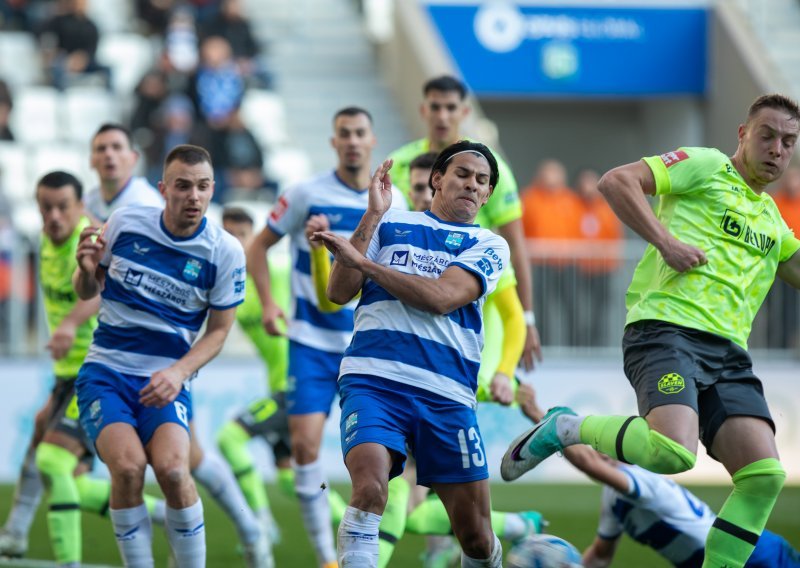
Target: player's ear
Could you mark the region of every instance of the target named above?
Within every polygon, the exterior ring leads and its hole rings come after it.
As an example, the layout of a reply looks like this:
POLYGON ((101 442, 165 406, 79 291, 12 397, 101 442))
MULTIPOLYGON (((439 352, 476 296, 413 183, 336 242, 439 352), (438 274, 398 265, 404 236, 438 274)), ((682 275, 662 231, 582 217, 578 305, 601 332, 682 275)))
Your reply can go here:
POLYGON ((162 181, 164 180, 159 180, 158 184, 158 188, 159 192, 162 196, 163 197, 165 197, 166 188, 166 184, 162 181))
POLYGON ((434 171, 430 179, 430 183, 434 191, 434 193, 440 189, 441 187, 442 173, 439 171, 434 171))

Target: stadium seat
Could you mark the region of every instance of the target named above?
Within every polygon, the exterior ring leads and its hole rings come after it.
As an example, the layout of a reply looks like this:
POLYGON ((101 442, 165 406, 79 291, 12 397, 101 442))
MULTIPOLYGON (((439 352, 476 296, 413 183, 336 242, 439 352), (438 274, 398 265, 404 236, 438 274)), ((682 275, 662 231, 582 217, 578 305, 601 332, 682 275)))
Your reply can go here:
POLYGON ((129 31, 134 20, 132 10, 132 3, 128 0, 89 0, 88 5, 88 14, 100 30, 101 36, 105 34, 129 31))
POLYGON ((274 149, 288 140, 288 135, 286 123, 286 113, 284 103, 279 96, 269 91, 257 89, 249 89, 245 94, 241 107, 241 115, 244 123, 251 131, 259 143, 265 148, 274 149))
POLYGON ((293 148, 278 148, 269 153, 266 159, 265 173, 269 179, 275 179, 278 183, 279 191, 282 192, 288 187, 310 177, 312 173, 312 169, 310 160, 306 152, 293 148))
POLYGON ((26 144, 32 144, 51 141, 58 139, 60 130, 61 102, 61 95, 54 87, 26 87, 15 92, 14 108, 11 114, 11 127, 17 140, 26 144))
POLYGON ((0 189, 12 204, 23 202, 31 199, 31 190, 29 186, 27 163, 27 154, 23 145, 13 142, 0 142, 0 189))
POLYGON ((81 181, 85 181, 89 176, 89 146, 88 139, 82 144, 61 142, 57 144, 48 144, 38 145, 30 150, 29 172, 31 181, 30 193, 33 184, 45 173, 55 170, 64 170, 78 177, 81 181))
POLYGON ((111 94, 103 88, 97 87, 73 87, 65 91, 64 96, 65 138, 82 144, 88 144, 91 137, 100 125, 106 122, 117 122, 120 118, 119 106, 113 99, 111 94))
POLYGON ((100 63, 111 68, 111 78, 114 91, 120 95, 127 96, 133 92, 140 79, 153 64, 155 59, 155 51, 150 40, 137 34, 123 33, 119 34, 107 34, 101 37, 98 47, 97 58, 100 63))
POLYGON ((38 83, 42 77, 41 62, 36 41, 33 35, 25 32, 0 32, 0 77, 12 87, 16 89, 38 83))

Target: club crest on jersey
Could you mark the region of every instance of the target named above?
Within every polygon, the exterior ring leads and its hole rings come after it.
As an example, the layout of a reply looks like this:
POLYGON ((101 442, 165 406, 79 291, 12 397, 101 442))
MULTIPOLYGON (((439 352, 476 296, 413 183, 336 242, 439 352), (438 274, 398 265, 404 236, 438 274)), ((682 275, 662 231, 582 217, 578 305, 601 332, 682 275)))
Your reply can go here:
POLYGON ((450 232, 447 237, 445 241, 445 245, 449 248, 458 248, 462 244, 465 234, 460 232, 450 232))
POLYGON ((199 277, 200 271, 202 267, 202 263, 198 260, 194 259, 188 259, 183 269, 183 275, 185 279, 190 280, 195 280, 199 277))
POLYGON ((406 266, 408 262, 408 251, 393 251, 392 256, 390 261, 390 265, 406 266))

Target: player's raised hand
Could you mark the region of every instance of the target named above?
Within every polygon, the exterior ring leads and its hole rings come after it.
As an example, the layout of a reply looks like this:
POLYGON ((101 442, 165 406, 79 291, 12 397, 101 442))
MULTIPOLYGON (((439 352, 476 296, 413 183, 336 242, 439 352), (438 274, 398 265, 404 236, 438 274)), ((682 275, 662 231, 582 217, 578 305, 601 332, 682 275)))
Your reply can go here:
POLYGON ((171 367, 155 372, 151 377, 150 382, 143 388, 139 391, 140 397, 139 402, 145 406, 162 408, 176 399, 182 388, 185 377, 171 367))
POLYGON ((262 309, 262 325, 267 333, 272 336, 284 336, 285 334, 278 325, 278 320, 283 320, 286 324, 286 316, 282 308, 273 302, 272 303, 264 305, 262 309))
POLYGON ((389 171, 393 163, 393 159, 387 159, 377 168, 370 182, 369 191, 368 210, 375 213, 382 215, 391 207, 392 201, 392 186, 389 171))
POLYGON ((358 269, 363 261, 365 257, 352 245, 348 239, 329 231, 315 232, 311 237, 313 240, 322 242, 334 256, 334 260, 348 268, 358 269))
POLYGON ((76 257, 80 270, 89 274, 94 274, 97 268, 105 250, 106 243, 102 236, 101 229, 97 227, 90 226, 82 230, 79 238, 79 242, 76 253, 76 257))
POLYGON ((512 387, 510 378, 503 373, 497 372, 492 379, 490 386, 490 392, 492 400, 506 406, 511 404, 514 399, 514 392, 512 387))
POLYGON ((696 267, 707 263, 707 259, 704 251, 694 246, 685 243, 672 236, 660 249, 661 254, 665 261, 670 267, 679 272, 685 272, 696 267))
POLYGON ((305 230, 305 234, 312 248, 316 249, 324 245, 321 240, 313 240, 312 235, 316 232, 328 231, 330 228, 330 223, 328 217, 323 214, 316 214, 309 217, 306 223, 305 230))
POLYGON ((71 322, 64 318, 58 327, 54 330, 50 339, 46 346, 50 353, 53 360, 59 360, 66 356, 73 344, 76 336, 76 326, 71 322))

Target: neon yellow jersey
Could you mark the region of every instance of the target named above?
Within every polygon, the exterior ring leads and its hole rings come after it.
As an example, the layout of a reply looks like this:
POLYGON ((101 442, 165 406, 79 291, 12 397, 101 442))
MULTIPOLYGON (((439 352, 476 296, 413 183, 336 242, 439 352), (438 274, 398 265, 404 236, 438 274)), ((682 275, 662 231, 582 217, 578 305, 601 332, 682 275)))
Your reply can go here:
MULTIPOLYGON (((505 161, 496 152, 495 155, 498 163, 499 181, 487 203, 480 210, 475 222, 484 228, 492 229, 521 218, 522 210, 518 192, 518 187, 512 171, 505 161)), ((395 161, 390 172, 392 182, 405 196, 410 208, 412 208, 410 196, 410 162, 419 155, 430 151, 430 145, 428 140, 424 138, 409 143, 396 150, 389 157, 395 161)))
MULTIPOLYGON (((481 354, 481 361, 478 376, 478 389, 476 395, 478 402, 491 402, 491 396, 489 389, 492 379, 497 371, 502 357, 505 339, 505 332, 504 323, 495 304, 494 299, 499 293, 510 287, 516 288, 517 282, 513 266, 509 264, 505 269, 494 291, 487 297, 483 307, 484 344, 481 354)), ((516 390, 516 383, 511 376, 513 386, 516 390)))
MULTIPOLYGON (((236 314, 237 322, 256 348, 259 354, 267 365, 269 386, 271 394, 285 391, 288 368, 288 339, 284 337, 270 336, 264 329, 262 323, 262 307, 253 278, 249 274, 246 279, 245 300, 237 307, 236 314)), ((270 255, 269 259, 271 291, 275 302, 288 314, 290 299, 290 260, 288 255, 270 255)))
MULTIPOLYGON (((77 265, 76 254, 80 233, 89 223, 88 218, 82 218, 71 236, 62 245, 55 245, 45 234, 41 235, 39 270, 47 322, 51 334, 74 308, 79 299, 73 287, 72 277, 77 265)), ((76 377, 90 346, 94 329, 97 327, 97 317, 93 315, 77 328, 74 343, 65 357, 53 362, 53 371, 57 378, 72 379, 76 377)))
POLYGON ((788 260, 800 247, 800 242, 784 222, 772 198, 765 191, 758 195, 745 182, 727 156, 714 148, 684 148, 663 155, 643 158, 654 174, 658 199, 657 217, 670 233, 680 240, 703 250, 708 260, 707 264, 680 274, 670 268, 652 245, 648 246, 636 269, 626 297, 627 324, 646 319, 661 320, 725 337, 746 348, 753 320, 775 278, 778 263, 788 260))

